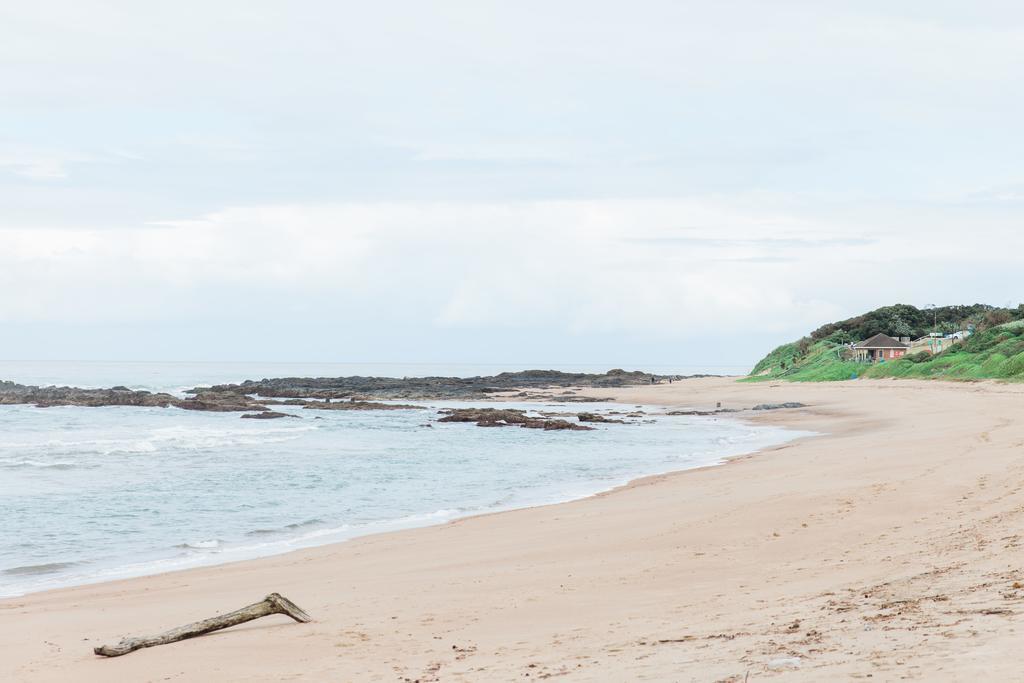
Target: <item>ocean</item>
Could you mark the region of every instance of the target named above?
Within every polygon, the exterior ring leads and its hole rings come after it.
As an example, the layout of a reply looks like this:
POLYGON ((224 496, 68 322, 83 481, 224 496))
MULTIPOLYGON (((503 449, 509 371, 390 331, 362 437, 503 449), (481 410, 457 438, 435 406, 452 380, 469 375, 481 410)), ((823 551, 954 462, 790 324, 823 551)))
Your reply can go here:
MULTIPOLYGON (((440 409, 474 404, 430 400, 414 411, 317 411, 281 406, 302 419, 244 420, 236 413, 210 413, 157 408, 0 406, 0 596, 13 596, 52 588, 265 556, 377 532, 439 523, 466 515, 572 500, 609 489, 642 476, 703 466, 804 435, 800 432, 717 417, 664 416, 657 407, 599 403, 550 406, 487 402, 489 406, 558 411, 642 411, 649 413, 640 424, 600 424, 590 432, 550 431, 435 423, 440 409)), ((276 376, 372 374, 389 376, 485 374, 524 367, 376 366, 289 364, 67 363, 0 363, 0 378, 27 383, 133 387, 177 392, 194 385, 276 376)))

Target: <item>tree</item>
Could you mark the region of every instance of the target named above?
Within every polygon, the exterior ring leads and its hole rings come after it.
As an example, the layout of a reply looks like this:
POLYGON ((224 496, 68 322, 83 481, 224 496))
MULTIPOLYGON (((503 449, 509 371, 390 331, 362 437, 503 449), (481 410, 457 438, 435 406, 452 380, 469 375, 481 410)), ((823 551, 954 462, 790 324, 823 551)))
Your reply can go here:
POLYGON ((984 329, 997 326, 1011 321, 1013 318, 1012 314, 1007 309, 995 309, 986 313, 983 319, 983 323, 982 328, 984 329))
POLYGON ((889 323, 890 335, 897 337, 906 337, 913 336, 914 330, 909 323, 904 320, 898 313, 893 313, 889 323))

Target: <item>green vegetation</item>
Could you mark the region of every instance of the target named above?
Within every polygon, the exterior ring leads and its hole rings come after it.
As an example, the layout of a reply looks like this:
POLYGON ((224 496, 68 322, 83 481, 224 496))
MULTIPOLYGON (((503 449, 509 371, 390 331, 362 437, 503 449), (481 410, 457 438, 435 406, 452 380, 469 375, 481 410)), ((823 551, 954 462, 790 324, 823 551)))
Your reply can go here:
POLYGON ((970 325, 978 327, 990 327, 1013 320, 1024 318, 1024 304, 1014 309, 1000 308, 982 304, 947 306, 930 309, 920 309, 903 303, 878 309, 849 319, 824 325, 810 334, 811 339, 817 341, 828 338, 839 332, 847 332, 850 341, 862 341, 880 332, 895 337, 921 338, 931 332, 950 333, 965 329, 970 325))
POLYGON ((925 310, 905 305, 890 306, 850 319, 826 325, 799 341, 778 347, 756 365, 748 380, 833 381, 862 377, 928 378, 969 380, 978 379, 995 379, 1024 381, 1024 305, 1011 309, 976 304, 972 306, 954 306, 925 310), (934 356, 926 352, 918 352, 899 359, 874 364, 860 363, 848 359, 848 343, 861 341, 880 332, 895 337, 921 337, 932 331, 934 325, 942 333, 973 328, 974 335, 934 356))

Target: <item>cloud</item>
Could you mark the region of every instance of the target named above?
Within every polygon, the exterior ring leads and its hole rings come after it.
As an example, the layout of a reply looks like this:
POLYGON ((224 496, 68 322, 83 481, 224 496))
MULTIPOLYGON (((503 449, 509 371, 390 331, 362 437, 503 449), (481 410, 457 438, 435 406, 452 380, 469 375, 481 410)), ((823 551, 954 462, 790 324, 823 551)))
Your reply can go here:
MULTIPOLYGON (((712 314, 719 326, 733 328, 757 320, 820 314, 820 307, 800 296, 782 280, 761 282, 759 273, 706 260, 702 255, 652 251, 658 242, 628 237, 641 224, 646 235, 673 230, 677 221, 692 216, 718 221, 717 234, 738 217, 735 210, 694 202, 668 201, 563 201, 504 203, 359 203, 315 206, 285 205, 228 208, 192 220, 160 221, 141 229, 73 230, 8 229, 0 231, 0 282, 25 294, 0 300, 0 316, 9 320, 145 320, 154 318, 254 314, 264 302, 301 301, 326 310, 390 321, 419 320, 425 325, 453 328, 534 328, 544 326, 575 334, 655 329, 661 334, 688 335, 697 316, 712 314)), ((714 247, 724 256, 757 261, 746 252, 757 240, 708 238, 695 244, 714 247)))
POLYGON ((501 339, 526 337, 541 348, 567 349, 592 339, 589 355, 604 358, 649 344, 684 345, 695 362, 721 357, 724 348, 750 347, 739 362, 749 361, 773 342, 797 336, 827 321, 893 302, 983 300, 1017 264, 1015 253, 986 246, 1013 234, 1006 222, 976 223, 973 242, 962 241, 956 215, 935 218, 929 241, 898 232, 901 214, 825 218, 748 201, 667 200, 580 200, 515 202, 377 202, 262 205, 227 208, 185 220, 166 220, 135 228, 0 229, 0 291, 18 294, 0 297, 0 318, 9 330, 28 325, 115 327, 128 325, 220 330, 217 337, 204 338, 201 347, 218 358, 242 343, 251 357, 271 357, 282 343, 293 349, 305 335, 360 342, 372 350, 372 340, 405 339, 417 349, 404 358, 485 355, 488 347, 514 353, 501 339), (965 261, 984 265, 985 278, 947 277, 965 261), (272 325, 287 341, 244 337, 244 330, 272 325), (755 237, 765 222, 781 226, 772 238, 755 237), (687 229, 687 240, 678 240, 680 225, 708 227, 687 229))
POLYGON ((92 164, 128 163, 141 160, 141 156, 136 153, 118 149, 89 153, 79 151, 56 149, 49 145, 43 144, 34 145, 25 143, 0 144, 0 171, 7 169, 19 177, 42 182, 67 180, 71 175, 71 168, 77 165, 92 164))
POLYGON ((61 158, 48 157, 37 155, 8 156, 0 155, 0 169, 8 169, 16 175, 30 180, 41 181, 61 180, 68 176, 67 165, 70 160, 61 158))
MULTIPOLYGON (((698 247, 719 248, 745 247, 769 249, 784 249, 827 248, 865 246, 877 243, 876 239, 855 237, 819 238, 744 238, 732 239, 689 236, 685 237, 673 236, 657 237, 628 238, 628 241, 640 244, 648 244, 656 246, 698 247)), ((773 230, 772 226, 765 226, 767 231, 773 230)))
POLYGON ((1016 182, 981 189, 969 192, 964 195, 962 201, 968 203, 981 205, 988 204, 1016 204, 1024 202, 1024 182, 1016 182))
MULTIPOLYGON (((628 12, 613 2, 508 3, 464 0, 391 6, 350 2, 179 2, 164 8, 87 0, 56 0, 44 4, 11 3, 0 28, 0 313, 7 334, 0 348, 34 349, 26 330, 37 324, 60 330, 133 325, 164 330, 170 346, 200 337, 233 353, 241 342, 289 357, 313 333, 340 345, 359 337, 371 350, 393 338, 416 338, 406 360, 440 348, 456 359, 469 349, 540 347, 634 349, 639 359, 649 339, 665 340, 658 353, 717 353, 729 339, 755 355, 778 337, 796 336, 822 322, 894 301, 1002 300, 1018 269, 1021 136, 1017 133, 1024 111, 1017 66, 1024 57, 1024 9, 1017 3, 717 3, 647 2, 628 12), (261 324, 284 330, 282 340, 243 334, 261 324)), ((131 342, 119 339, 108 355, 122 354, 131 342)))

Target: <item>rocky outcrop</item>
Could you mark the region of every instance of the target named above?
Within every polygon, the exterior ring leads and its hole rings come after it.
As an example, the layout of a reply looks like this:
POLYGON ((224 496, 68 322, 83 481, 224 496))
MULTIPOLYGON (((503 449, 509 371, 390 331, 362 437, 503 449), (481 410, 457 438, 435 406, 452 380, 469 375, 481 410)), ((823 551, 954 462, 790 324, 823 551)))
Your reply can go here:
POLYGON ((304 406, 305 409, 328 410, 339 411, 352 410, 356 411, 373 410, 396 410, 425 409, 425 407, 416 405, 407 404, 385 403, 369 401, 355 400, 348 401, 336 401, 332 402, 314 401, 307 401, 304 406))
POLYGON ((122 387, 107 389, 85 389, 73 387, 43 387, 22 385, 9 382, 0 382, 0 405, 32 404, 38 407, 73 406, 93 407, 114 406, 169 407, 181 400, 169 394, 144 391, 135 391, 122 387))
POLYGON ((494 427, 517 426, 526 428, 550 430, 573 430, 577 431, 590 430, 595 428, 559 419, 529 416, 524 410, 510 409, 482 408, 459 408, 439 411, 446 416, 437 421, 447 423, 456 422, 473 423, 481 427, 494 427))
POLYGON ((228 393, 210 392, 199 392, 194 397, 176 401, 175 406, 183 409, 216 412, 265 411, 270 409, 248 396, 228 393))
POLYGON ((10 382, 0 382, 0 404, 30 404, 40 407, 73 406, 88 407, 117 406, 162 407, 177 407, 181 409, 221 412, 254 411, 267 411, 266 407, 248 396, 230 393, 201 392, 192 397, 183 399, 164 393, 154 393, 143 390, 132 390, 121 386, 108 389, 86 389, 74 387, 40 387, 15 384, 10 382))
POLYGON ((611 402, 615 399, 611 397, 595 397, 580 395, 575 395, 571 396, 561 396, 551 397, 547 400, 564 403, 590 403, 611 402))
MULTIPOLYGON (((450 377, 400 378, 372 377, 305 378, 281 378, 196 388, 186 392, 187 398, 131 389, 121 386, 108 389, 86 389, 71 387, 38 387, 0 381, 0 404, 32 404, 40 407, 63 406, 120 406, 177 407, 181 409, 214 412, 269 412, 272 405, 294 405, 317 410, 401 410, 423 408, 412 404, 381 403, 382 400, 487 400, 510 394, 525 400, 549 400, 560 403, 613 401, 610 397, 593 397, 570 392, 569 388, 610 388, 657 383, 663 378, 643 372, 614 369, 600 374, 571 373, 549 370, 535 370, 469 378, 450 377)), ((551 429, 568 427, 544 427, 551 429)))
POLYGON ((269 411, 252 413, 248 413, 241 415, 241 418, 246 419, 268 419, 291 418, 298 418, 298 416, 274 411, 269 411))
POLYGON ((72 387, 42 387, 16 384, 12 382, 0 382, 0 405, 28 404, 43 408, 62 406, 96 407, 111 406, 169 407, 206 412, 237 412, 258 413, 271 412, 267 405, 298 405, 308 408, 324 410, 390 410, 423 408, 412 405, 362 401, 326 402, 306 399, 266 400, 235 391, 207 390, 192 392, 192 396, 181 398, 169 394, 130 389, 120 386, 108 389, 87 389, 72 387))
POLYGON ((577 413, 577 418, 580 422, 603 423, 628 424, 624 420, 612 418, 609 418, 599 414, 586 412, 577 413))
POLYGON ((589 431, 594 429, 593 427, 577 424, 562 420, 556 419, 545 419, 542 424, 528 423, 520 425, 529 428, 538 428, 546 430, 560 430, 583 431, 589 431))
MULTIPOLYGON (((718 408, 710 410, 701 410, 697 409, 669 411, 665 415, 676 416, 710 416, 728 413, 733 413, 742 412, 742 409, 732 408, 718 408)), ((755 405, 749 410, 759 411, 808 407, 804 404, 795 402, 784 402, 786 403, 769 404, 769 403, 755 405)))
MULTIPOLYGON (((494 398, 495 394, 518 391, 524 392, 519 397, 535 398, 538 391, 562 391, 568 388, 611 388, 649 384, 660 381, 659 377, 644 372, 615 369, 602 374, 568 373, 551 370, 535 370, 469 378, 453 377, 415 377, 397 378, 375 377, 301 378, 296 377, 269 379, 195 389, 187 393, 214 392, 253 395, 275 399, 306 399, 409 400, 450 399, 472 400, 494 398)), ((586 401, 606 401, 611 399, 569 395, 547 396, 543 397, 563 402, 586 401)))
POLYGON ((798 402, 785 402, 775 404, 769 403, 754 405, 753 410, 758 411, 767 410, 790 409, 806 407, 806 405, 798 402))

